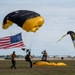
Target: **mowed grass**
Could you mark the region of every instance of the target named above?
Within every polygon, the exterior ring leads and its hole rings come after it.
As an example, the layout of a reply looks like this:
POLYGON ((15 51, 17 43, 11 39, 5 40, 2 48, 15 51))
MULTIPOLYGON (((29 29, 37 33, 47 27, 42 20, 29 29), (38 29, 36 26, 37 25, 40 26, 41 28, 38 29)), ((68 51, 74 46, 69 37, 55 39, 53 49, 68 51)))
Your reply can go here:
MULTIPOLYGON (((29 63, 24 60, 18 60, 16 61, 16 65, 17 69, 10 69, 11 64, 11 60, 0 60, 0 75, 75 75, 75 60, 50 60, 50 62, 55 62, 55 63, 59 62, 63 62, 67 64, 69 66, 56 66, 58 67, 54 66, 36 66, 32 68, 29 67, 29 63)), ((33 60, 34 63, 36 60, 33 60)))

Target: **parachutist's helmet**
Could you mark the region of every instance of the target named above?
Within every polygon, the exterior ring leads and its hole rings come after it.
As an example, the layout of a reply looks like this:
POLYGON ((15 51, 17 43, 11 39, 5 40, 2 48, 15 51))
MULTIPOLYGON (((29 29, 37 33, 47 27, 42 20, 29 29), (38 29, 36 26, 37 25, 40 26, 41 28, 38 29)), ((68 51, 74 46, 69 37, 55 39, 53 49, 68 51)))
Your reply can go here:
POLYGON ((46 50, 43 51, 46 52, 46 50))
POLYGON ((13 51, 13 54, 15 54, 15 51, 13 51))

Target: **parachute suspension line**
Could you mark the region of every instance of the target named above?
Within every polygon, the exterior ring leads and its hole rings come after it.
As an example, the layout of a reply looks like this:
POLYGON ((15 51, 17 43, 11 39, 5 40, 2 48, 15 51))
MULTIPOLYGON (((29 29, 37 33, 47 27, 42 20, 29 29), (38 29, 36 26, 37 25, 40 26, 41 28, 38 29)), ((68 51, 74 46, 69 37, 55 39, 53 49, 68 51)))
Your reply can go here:
MULTIPOLYGON (((24 40, 25 44, 27 40, 27 33, 28 32, 24 33, 24 37, 22 38, 25 38, 25 42, 24 40)), ((25 45, 26 47, 26 44, 25 45)))
POLYGON ((9 31, 11 30, 9 28, 8 31, 9 35, 12 35, 13 34, 13 30, 9 31))
POLYGON ((17 29, 17 27, 16 29, 13 25, 9 28, 8 29, 8 33, 11 35, 15 34, 15 33, 17 29), (13 27, 12 28, 12 26, 13 26, 13 27))
MULTIPOLYGON (((18 33, 19 29, 12 25, 13 27, 8 29, 8 31, 11 35, 18 34, 16 33, 17 31, 18 33)), ((20 29, 21 32, 23 31, 21 31, 20 29)), ((20 33, 20 32, 19 32, 19 33, 20 33)))
POLYGON ((32 51, 32 47, 35 41, 36 40, 34 39, 38 37, 35 35, 38 35, 38 31, 37 34, 36 31, 32 37, 31 44, 30 42, 30 47, 29 47, 32 51), (35 36, 36 36, 36 37, 35 37, 35 36))
POLYGON ((32 47, 35 41, 35 37, 36 33, 34 33, 32 37, 32 39, 30 43, 30 49, 32 49, 32 47))

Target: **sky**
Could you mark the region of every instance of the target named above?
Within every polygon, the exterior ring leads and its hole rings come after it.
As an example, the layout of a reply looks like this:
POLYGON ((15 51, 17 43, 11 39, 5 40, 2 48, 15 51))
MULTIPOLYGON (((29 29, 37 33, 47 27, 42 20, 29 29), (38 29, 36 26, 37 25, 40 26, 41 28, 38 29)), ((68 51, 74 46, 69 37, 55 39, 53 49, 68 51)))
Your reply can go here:
MULTIPOLYGON (((69 31, 74 31, 75 33, 75 0, 1 0, 0 3, 0 30, 1 34, 0 32, 0 37, 11 36, 21 32, 22 34, 22 38, 25 45, 27 49, 31 49, 31 54, 34 55, 41 55, 41 53, 44 49, 45 50, 48 52, 48 55, 54 55, 65 56, 69 55, 71 56, 75 56, 75 51, 70 35, 68 35, 61 40, 61 41, 57 43, 58 40, 65 34, 69 31), (19 27, 15 24, 12 25, 12 26, 5 30, 2 29, 2 23, 5 16, 9 13, 13 11, 15 11, 16 10, 30 10, 34 11, 38 13, 42 16, 43 16, 43 17, 45 21, 42 27, 35 33, 31 32, 27 32, 21 28, 19 27)), ((0 55, 8 55, 10 54, 14 51, 16 51, 16 54, 21 55, 25 55, 25 52, 20 49, 22 48, 14 48, 12 49, 5 50, 3 49, 0 50, 0 55)))

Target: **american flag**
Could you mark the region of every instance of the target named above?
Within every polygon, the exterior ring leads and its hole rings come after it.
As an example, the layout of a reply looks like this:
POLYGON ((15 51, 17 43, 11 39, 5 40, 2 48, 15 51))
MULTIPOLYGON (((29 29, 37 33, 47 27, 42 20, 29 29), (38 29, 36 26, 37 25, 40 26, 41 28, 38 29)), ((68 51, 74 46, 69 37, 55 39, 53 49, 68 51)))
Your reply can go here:
POLYGON ((9 36, 1 38, 0 39, 0 49, 4 49, 15 48, 25 47, 24 42, 23 44, 21 33, 11 36, 9 36))

